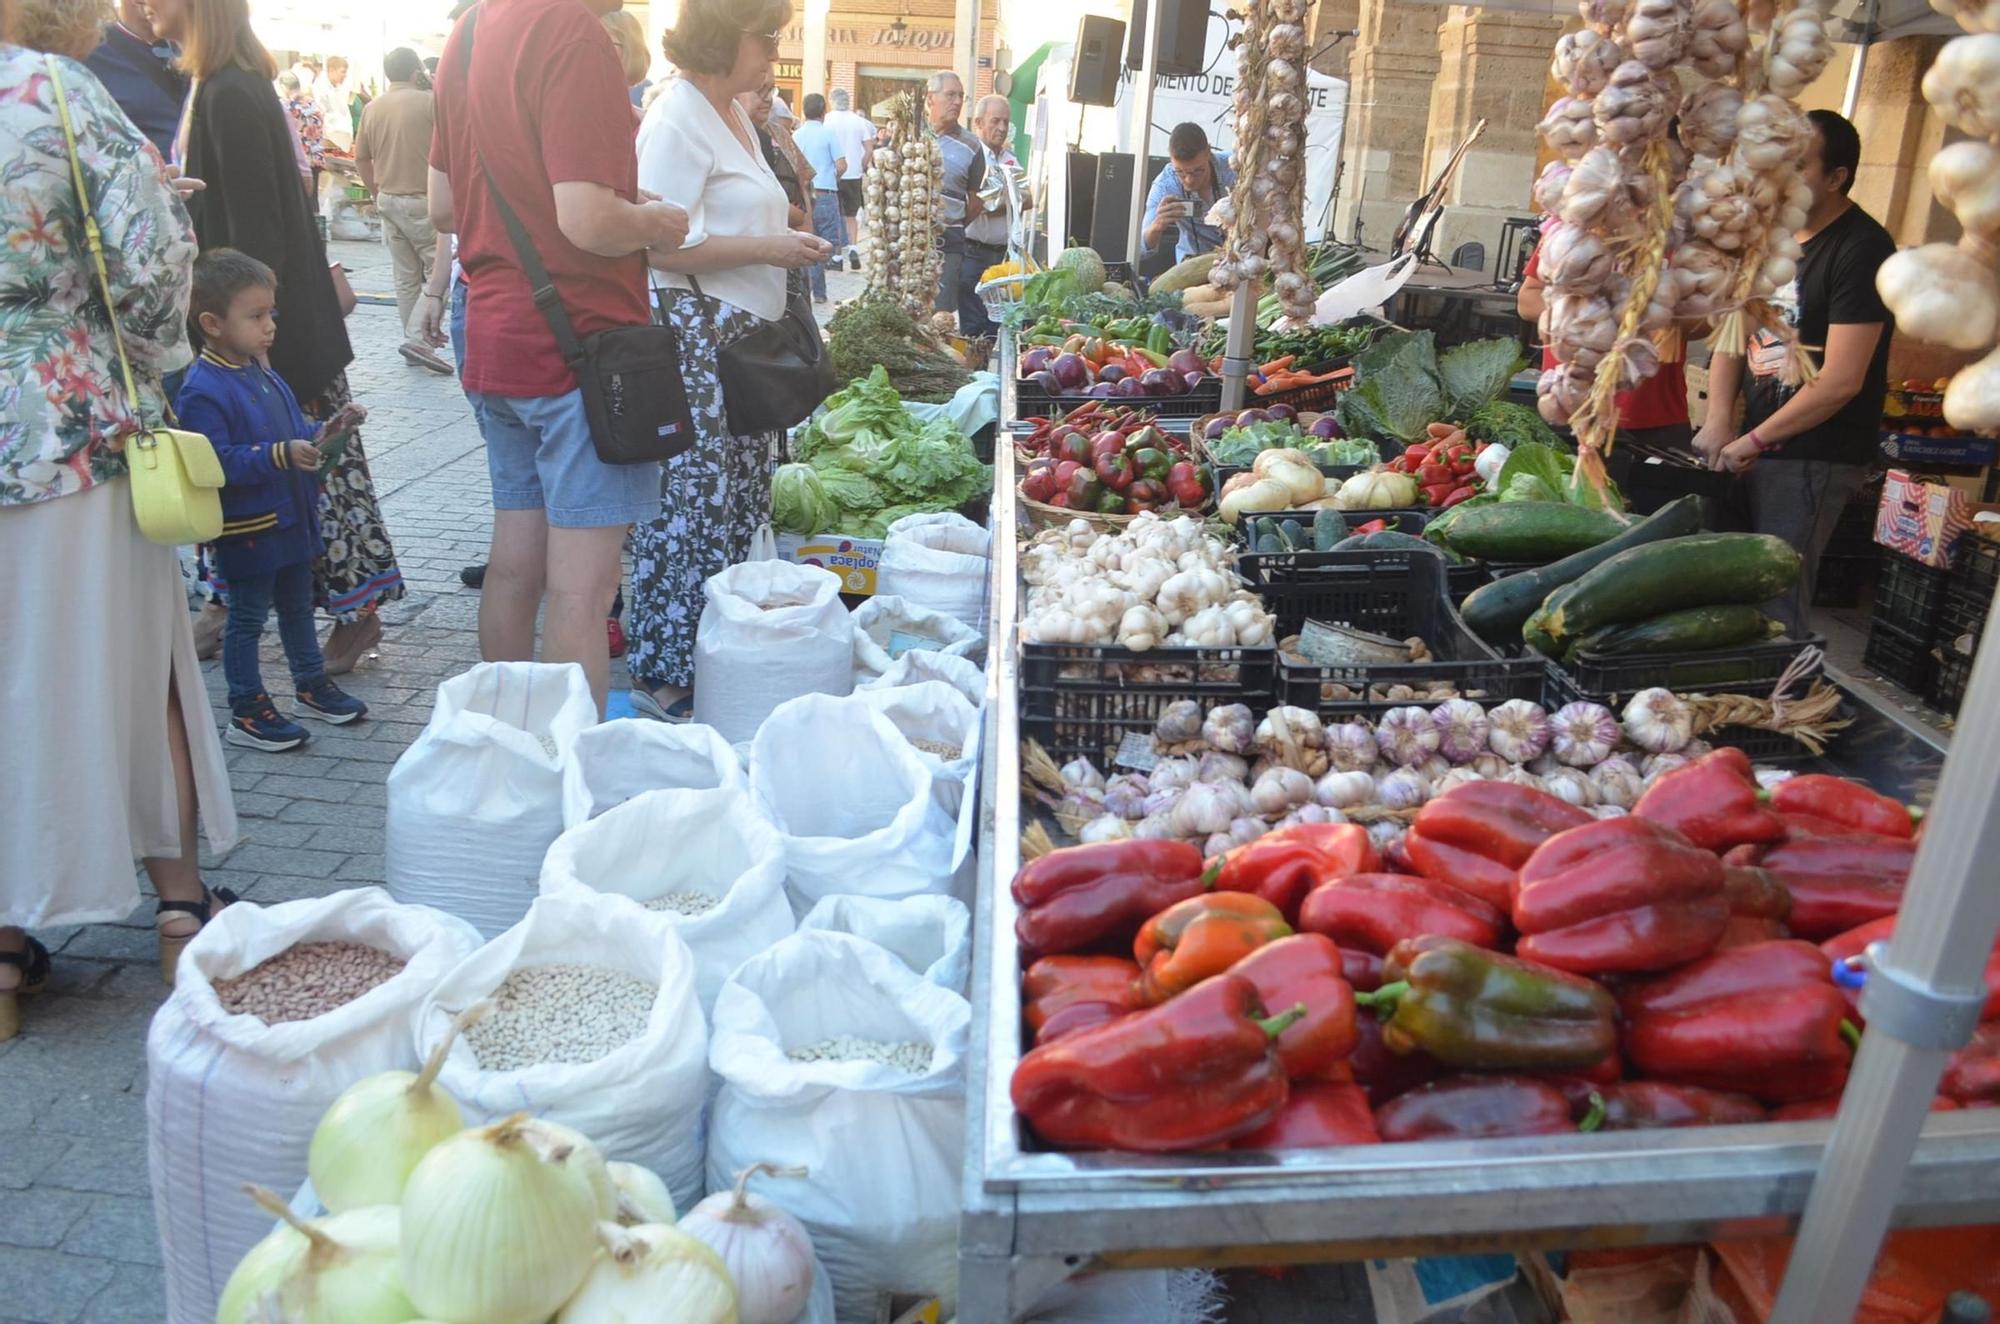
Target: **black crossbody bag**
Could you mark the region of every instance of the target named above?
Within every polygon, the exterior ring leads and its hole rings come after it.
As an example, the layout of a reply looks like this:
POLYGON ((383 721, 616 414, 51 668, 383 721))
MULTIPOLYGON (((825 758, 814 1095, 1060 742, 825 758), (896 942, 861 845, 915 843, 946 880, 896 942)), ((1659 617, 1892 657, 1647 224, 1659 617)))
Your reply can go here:
MULTIPOLYGON (((574 375, 584 404, 598 460, 611 466, 658 462, 685 452, 695 443, 696 433, 681 373, 679 336, 671 326, 654 323, 609 328, 579 339, 546 267, 520 219, 495 186, 476 143, 476 124, 468 122, 488 192, 506 227, 536 305, 548 323, 561 356, 574 375)), ((468 90, 473 38, 479 10, 476 6, 465 17, 465 39, 460 67, 463 88, 468 90)), ((465 96, 464 113, 471 115, 470 96, 465 96)))

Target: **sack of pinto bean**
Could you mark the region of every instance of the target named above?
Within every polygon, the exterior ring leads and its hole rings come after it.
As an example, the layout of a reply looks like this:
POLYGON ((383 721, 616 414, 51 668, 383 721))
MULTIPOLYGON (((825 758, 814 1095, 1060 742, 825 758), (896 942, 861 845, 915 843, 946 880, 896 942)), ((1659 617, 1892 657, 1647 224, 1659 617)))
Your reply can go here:
POLYGON ((147 1042, 147 1141, 170 1324, 205 1324, 215 1318, 218 1294, 243 1254, 270 1231, 272 1219, 242 1194, 246 1182, 289 1193, 306 1180, 309 1141, 324 1111, 348 1086, 375 1073, 420 1066, 413 1035, 420 1006, 443 975, 480 946, 473 927, 432 907, 399 904, 378 888, 364 888, 266 907, 245 902, 228 907, 207 924, 181 956, 175 990, 153 1018, 147 1042))
POLYGON ((563 769, 563 825, 572 829, 648 791, 674 789, 747 789, 747 774, 733 749, 714 728, 693 723, 677 725, 637 718, 621 718, 590 727, 577 735, 563 769))

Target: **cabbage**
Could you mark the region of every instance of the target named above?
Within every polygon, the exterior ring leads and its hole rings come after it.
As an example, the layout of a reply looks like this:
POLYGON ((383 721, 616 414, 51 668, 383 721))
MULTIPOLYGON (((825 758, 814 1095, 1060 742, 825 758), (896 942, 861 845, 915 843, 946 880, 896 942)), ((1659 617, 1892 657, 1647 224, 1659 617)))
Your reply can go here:
POLYGON ((841 517, 840 509, 827 493, 816 470, 809 464, 794 463, 781 466, 773 475, 771 491, 771 517, 775 530, 804 536, 830 530, 841 517))
POLYGON ((805 463, 786 466, 778 472, 805 470, 788 484, 791 508, 780 516, 777 479, 773 489, 774 526, 791 530, 788 520, 815 520, 814 532, 837 532, 851 536, 880 538, 887 524, 905 514, 951 511, 991 491, 992 471, 979 461, 966 435, 942 412, 922 424, 906 409, 880 367, 827 400, 826 408, 794 436, 794 453, 805 463))
POLYGON ((889 503, 880 485, 864 474, 834 466, 816 467, 818 471, 818 479, 829 500, 845 514, 849 512, 868 512, 880 509, 889 503))

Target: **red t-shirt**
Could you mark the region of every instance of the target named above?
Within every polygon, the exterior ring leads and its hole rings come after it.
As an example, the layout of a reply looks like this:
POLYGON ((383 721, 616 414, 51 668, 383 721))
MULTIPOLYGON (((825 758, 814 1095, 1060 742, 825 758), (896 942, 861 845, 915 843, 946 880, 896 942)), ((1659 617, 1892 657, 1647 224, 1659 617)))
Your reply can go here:
MULTIPOLYGON (((1617 392, 1616 403, 1620 428, 1628 430, 1647 429, 1689 423, 1684 357, 1661 364, 1659 371, 1632 390, 1617 392)), ((1539 246, 1524 268, 1524 279, 1537 279, 1539 275, 1539 246)), ((1549 347, 1543 346, 1542 365, 1544 370, 1560 366, 1549 347)))
POLYGON ((451 178, 459 255, 469 284, 464 387, 511 397, 554 396, 574 389, 575 381, 558 350, 487 187, 480 159, 492 167, 494 182, 519 216, 550 274, 579 337, 614 326, 643 324, 650 319, 642 255, 608 258, 586 253, 563 236, 557 224, 553 185, 566 181, 605 185, 627 200, 637 199, 637 165, 623 72, 607 31, 581 0, 481 0, 468 81, 460 74, 467 20, 461 20, 440 57, 430 164, 451 178))

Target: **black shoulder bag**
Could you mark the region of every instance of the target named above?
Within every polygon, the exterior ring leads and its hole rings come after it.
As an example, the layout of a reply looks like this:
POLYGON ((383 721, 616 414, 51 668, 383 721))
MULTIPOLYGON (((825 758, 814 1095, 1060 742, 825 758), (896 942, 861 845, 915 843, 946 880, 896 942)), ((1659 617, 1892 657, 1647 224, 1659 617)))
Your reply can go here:
MULTIPOLYGON (((489 194, 508 232, 535 303, 547 321, 563 360, 574 374, 586 411, 598 460, 612 466, 664 461, 691 448, 697 436, 681 373, 678 333, 671 326, 653 323, 609 328, 579 339, 551 277, 521 221, 494 184, 476 141, 476 121, 468 122, 489 194)), ((472 43, 479 10, 476 6, 465 16, 465 36, 461 64, 461 87, 469 91, 472 43)), ((468 117, 471 111, 468 95, 461 102, 468 117)))

